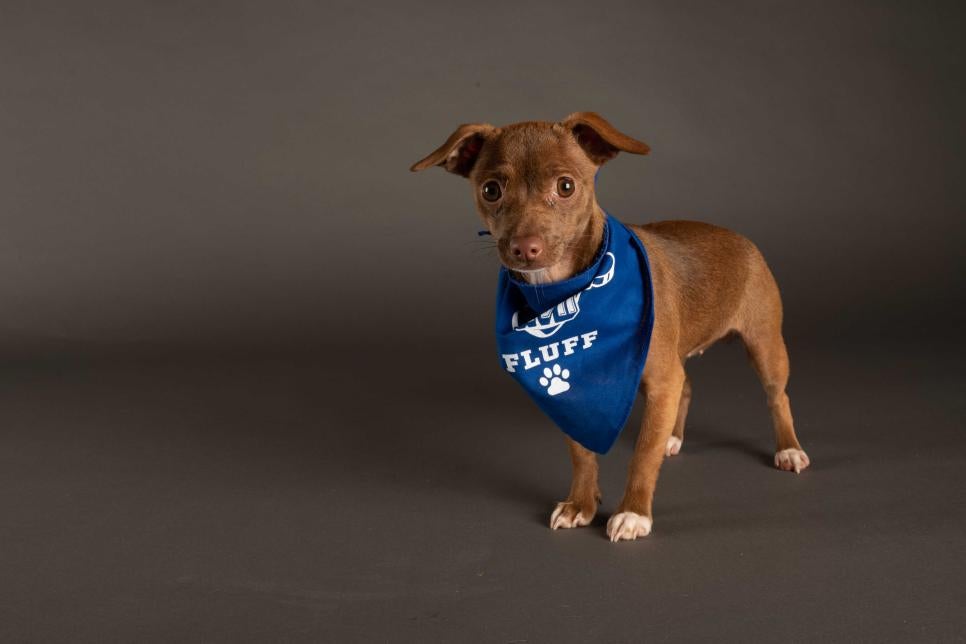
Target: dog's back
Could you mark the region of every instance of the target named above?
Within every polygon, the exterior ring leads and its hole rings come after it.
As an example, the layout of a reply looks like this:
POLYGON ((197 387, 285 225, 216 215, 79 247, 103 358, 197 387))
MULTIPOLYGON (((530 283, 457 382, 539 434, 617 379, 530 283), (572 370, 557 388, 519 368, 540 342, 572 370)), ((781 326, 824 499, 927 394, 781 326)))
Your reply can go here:
POLYGON ((781 316, 781 304, 773 277, 757 247, 748 239, 732 231, 706 223, 691 221, 661 221, 632 227, 641 239, 649 254, 656 299, 662 299, 661 306, 671 310, 680 330, 679 350, 682 357, 702 351, 716 340, 733 332, 742 333, 750 317, 757 317, 766 311, 772 316, 781 316))

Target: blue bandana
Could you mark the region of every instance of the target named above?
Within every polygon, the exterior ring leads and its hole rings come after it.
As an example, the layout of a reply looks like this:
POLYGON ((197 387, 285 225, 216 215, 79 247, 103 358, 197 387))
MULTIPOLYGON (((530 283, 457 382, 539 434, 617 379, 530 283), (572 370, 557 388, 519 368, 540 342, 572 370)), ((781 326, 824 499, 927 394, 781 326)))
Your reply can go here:
POLYGON ((559 282, 537 285, 519 281, 504 267, 500 269, 495 333, 502 366, 566 434, 588 449, 602 454, 608 452, 620 433, 633 406, 648 351, 653 323, 653 294, 647 254, 638 237, 623 224, 607 214, 602 245, 590 266, 578 275, 559 282))

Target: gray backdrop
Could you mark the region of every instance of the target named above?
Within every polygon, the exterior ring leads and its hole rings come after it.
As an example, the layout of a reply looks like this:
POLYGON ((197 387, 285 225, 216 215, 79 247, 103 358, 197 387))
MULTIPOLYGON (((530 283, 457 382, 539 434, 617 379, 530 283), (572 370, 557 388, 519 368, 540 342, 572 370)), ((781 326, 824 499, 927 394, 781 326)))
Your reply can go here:
POLYGON ((963 214, 964 70, 961 14, 931 3, 668 2, 492 4, 304 2, 300 3, 5 3, 0 24, 0 342, 8 351, 137 345, 288 342, 296 346, 339 341, 478 342, 488 333, 497 259, 476 244, 476 219, 465 180, 436 169, 414 176, 406 168, 438 145, 462 121, 557 120, 573 110, 595 110, 654 148, 649 157, 621 156, 603 169, 598 185, 601 205, 628 222, 690 217, 732 227, 760 244, 784 291, 790 335, 891 334, 961 323, 963 214))
POLYGON ((537 3, 0 2, 0 641, 319 642, 961 641, 966 469, 963 349, 966 63, 961 2, 541 2, 537 3), (652 535, 631 544, 609 544, 604 524, 618 506, 641 414, 640 406, 601 466, 602 505, 591 527, 552 532, 547 518, 569 489, 569 460, 558 431, 498 368, 491 331, 497 260, 476 238, 477 222, 466 181, 436 169, 415 176, 407 170, 462 122, 558 119, 575 110, 594 110, 653 147, 650 157, 618 156, 598 177, 601 205, 627 222, 690 217, 734 228, 760 244, 783 290, 792 367, 791 396, 797 431, 813 465, 799 476, 774 471, 771 425, 760 387, 734 344, 687 363, 695 391, 681 454, 662 465, 652 535))

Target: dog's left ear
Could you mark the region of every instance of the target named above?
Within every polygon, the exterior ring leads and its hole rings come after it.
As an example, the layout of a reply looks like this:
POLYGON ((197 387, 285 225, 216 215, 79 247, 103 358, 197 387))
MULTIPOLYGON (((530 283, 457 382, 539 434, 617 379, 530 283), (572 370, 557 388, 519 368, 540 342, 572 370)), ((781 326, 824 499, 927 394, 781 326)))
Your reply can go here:
POLYGON ((599 115, 593 112, 575 112, 561 121, 561 125, 572 132, 578 143, 593 162, 600 165, 613 158, 621 151, 644 155, 650 151, 649 146, 644 143, 626 135, 621 132, 599 115))
POLYGON ((497 129, 493 125, 485 124, 464 124, 458 127, 442 145, 427 156, 411 166, 410 170, 415 172, 437 165, 444 167, 448 171, 462 176, 468 177, 487 138, 497 129))

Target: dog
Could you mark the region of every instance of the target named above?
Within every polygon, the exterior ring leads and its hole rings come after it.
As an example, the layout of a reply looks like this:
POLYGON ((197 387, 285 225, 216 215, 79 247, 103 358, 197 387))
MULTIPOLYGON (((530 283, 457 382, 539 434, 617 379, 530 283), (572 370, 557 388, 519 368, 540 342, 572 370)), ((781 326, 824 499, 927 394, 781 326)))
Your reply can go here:
MULTIPOLYGON (((646 401, 642 424, 631 459, 625 493, 605 529, 610 541, 633 540, 650 534, 653 523, 652 502, 663 458, 678 454, 682 446, 691 390, 684 363, 727 335, 740 337, 765 390, 773 422, 776 445, 774 464, 779 470, 800 472, 811 464, 795 433, 786 386, 789 375, 789 360, 781 328, 783 312, 778 286, 759 249, 747 238, 718 226, 692 221, 662 221, 629 227, 646 248, 655 303, 650 344, 639 387, 646 401)), ((494 239, 501 263, 520 281, 549 285, 571 277, 588 265, 601 247, 606 215, 595 199, 595 176, 600 167, 621 152, 646 155, 649 146, 623 133, 595 112, 576 112, 559 122, 527 121, 499 127, 484 123, 462 124, 438 148, 409 168, 416 172, 436 165, 470 180, 479 217, 494 239)), ((597 455, 568 437, 573 474, 569 495, 551 512, 550 527, 555 530, 590 525, 600 501, 597 455)))

